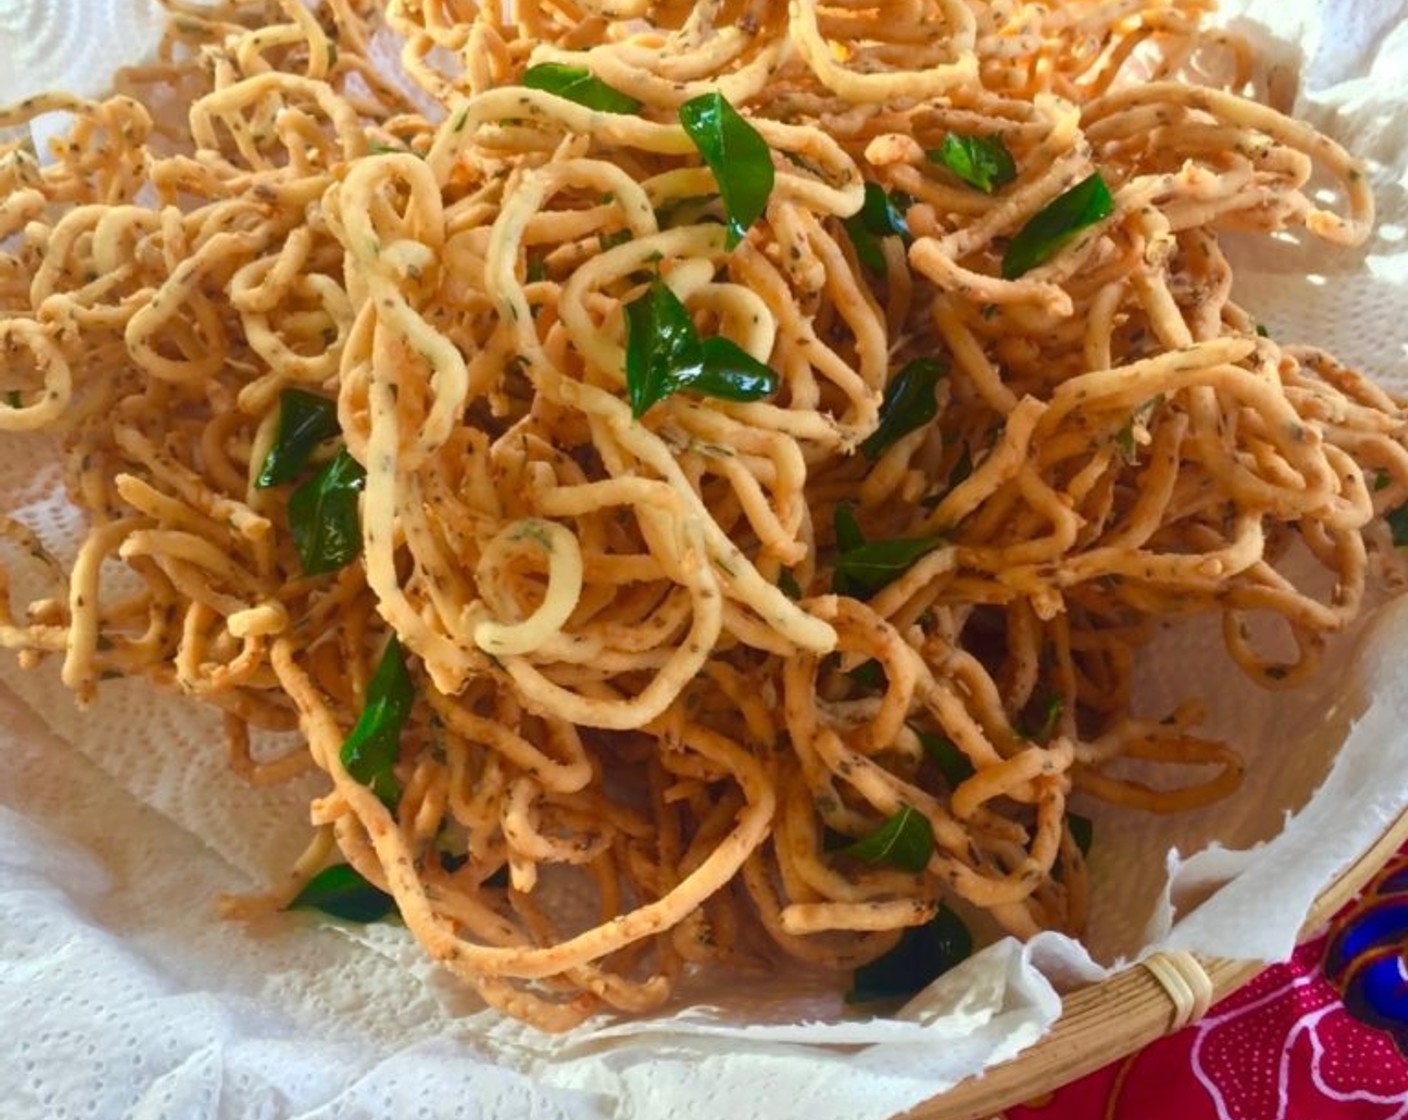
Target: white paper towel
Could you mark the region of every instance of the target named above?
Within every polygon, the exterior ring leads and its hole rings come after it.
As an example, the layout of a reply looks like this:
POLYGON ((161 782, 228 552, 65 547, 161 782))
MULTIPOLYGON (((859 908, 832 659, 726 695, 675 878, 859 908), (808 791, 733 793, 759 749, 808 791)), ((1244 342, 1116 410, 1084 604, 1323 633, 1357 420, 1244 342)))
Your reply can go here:
MULTIPOLYGON (((80 716, 51 672, 23 675, 6 659, 0 676, 15 692, 0 703, 0 1018, 18 1041, 0 1048, 0 1111, 19 1120, 58 1117, 597 1117, 651 1120, 705 1116, 862 1120, 893 1115, 1036 1040, 1060 1011, 1051 982, 1105 975, 1080 946, 1048 934, 1025 947, 1003 941, 940 980, 906 1021, 846 1018, 836 992, 802 971, 726 992, 696 984, 673 1013, 639 1021, 600 1020, 559 1039, 460 1005, 400 929, 346 930, 291 916, 250 928, 218 921, 209 902, 217 891, 257 887, 301 846, 310 782, 251 792, 226 770, 215 720, 186 703, 119 682, 104 685, 98 708, 80 716)), ((1191 626, 1171 634, 1140 688, 1151 709, 1187 693, 1190 680, 1215 680, 1212 728, 1250 747, 1248 788, 1223 807, 1170 821, 1097 810, 1095 950, 1101 960, 1136 951, 1150 939, 1225 956, 1285 956, 1314 892, 1357 855, 1408 802, 1408 668, 1399 662, 1408 613, 1391 607, 1357 669, 1346 637, 1318 686, 1292 700, 1220 683, 1216 636, 1191 626)), ((1226 5, 1239 30, 1282 35, 1303 56, 1301 113, 1371 158, 1383 222, 1373 243, 1357 254, 1279 243, 1240 253, 1236 296, 1283 340, 1316 341, 1401 388, 1407 386, 1408 184, 1401 153, 1408 148, 1408 0, 1244 0, 1226 5)), ((148 0, 3 0, 0 20, 0 100, 58 84, 97 94, 111 66, 148 48, 156 23, 148 0)), ((9 436, 0 447, 0 495, 52 541, 72 537, 72 514, 53 499, 54 477, 35 473, 43 442, 9 436)))

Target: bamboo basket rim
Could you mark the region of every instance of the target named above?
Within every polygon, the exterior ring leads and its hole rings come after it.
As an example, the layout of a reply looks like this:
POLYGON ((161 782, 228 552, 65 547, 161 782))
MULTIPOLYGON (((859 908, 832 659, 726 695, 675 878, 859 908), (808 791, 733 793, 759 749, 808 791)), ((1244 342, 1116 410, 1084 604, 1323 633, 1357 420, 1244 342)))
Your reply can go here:
MULTIPOLYGON (((1149 969, 1137 964, 1103 981, 1063 994, 1061 1015, 1048 1033, 1021 1053, 916 1106, 895 1120, 986 1120, 1013 1106, 1057 1088, 1131 1054, 1183 1026, 1174 997, 1149 969), (1109 1012, 1118 1007, 1118 1023, 1109 1012)), ((1408 839, 1408 812, 1406 808, 1377 841, 1318 895, 1301 929, 1302 938, 1312 934, 1368 884, 1408 839)), ((1271 963, 1195 956, 1211 983, 1211 1004, 1225 999, 1269 967, 1271 963)))

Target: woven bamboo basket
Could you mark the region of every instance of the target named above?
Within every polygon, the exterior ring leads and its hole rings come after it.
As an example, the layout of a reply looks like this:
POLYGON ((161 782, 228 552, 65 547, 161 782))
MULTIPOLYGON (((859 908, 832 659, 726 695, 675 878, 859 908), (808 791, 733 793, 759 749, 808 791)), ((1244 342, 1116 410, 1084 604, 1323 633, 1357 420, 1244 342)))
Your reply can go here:
MULTIPOLYGON (((1200 1018, 1213 1005, 1253 979, 1267 966, 1263 963, 1206 958, 1182 953, 1160 954, 1105 981, 1066 994, 1061 1015, 1049 1033, 1030 1049, 904 1114, 903 1120, 986 1120, 1002 1110, 1048 1092, 1130 1054, 1200 1018)), ((1377 842, 1318 896, 1303 928, 1303 935, 1313 935, 1333 914, 1360 892, 1408 839, 1408 814, 1406 810, 1377 842)))

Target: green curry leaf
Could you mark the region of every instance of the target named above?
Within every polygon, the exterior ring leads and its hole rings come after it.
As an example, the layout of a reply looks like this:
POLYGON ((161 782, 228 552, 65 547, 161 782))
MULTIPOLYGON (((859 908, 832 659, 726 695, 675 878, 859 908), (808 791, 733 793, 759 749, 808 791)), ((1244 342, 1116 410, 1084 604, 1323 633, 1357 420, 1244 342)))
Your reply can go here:
POLYGON ((775 372, 724 336, 700 340, 687 308, 662 280, 656 279, 643 295, 626 306, 627 337, 626 358, 627 393, 634 417, 642 417, 655 403, 676 392, 685 389, 716 398, 745 402, 759 400, 776 391, 779 382, 775 372))
POLYGON ((634 98, 620 92, 591 74, 587 69, 556 63, 543 63, 531 67, 524 73, 522 83, 525 87, 550 93, 597 111, 619 114, 635 114, 641 109, 642 103, 634 98))
POLYGON ((879 414, 879 422, 875 430, 860 445, 860 450, 870 461, 877 459, 902 437, 927 424, 936 417, 938 409, 935 391, 945 372, 944 366, 936 360, 924 358, 908 362, 886 387, 879 414))
POLYGON ((340 433, 336 402, 328 398, 297 389, 285 389, 280 394, 278 419, 274 441, 266 455, 255 484, 259 488, 267 488, 290 481, 301 472, 313 452, 320 443, 340 433))
POLYGON ((365 471, 344 447, 330 462, 291 495, 288 505, 290 527, 303 571, 309 575, 324 574, 341 568, 358 556, 362 547, 358 497, 365 484, 365 471))
POLYGON ((394 807, 400 792, 393 768, 399 755, 400 737, 411 710, 414 698, 413 686, 397 639, 393 635, 367 687, 366 703, 361 715, 343 744, 340 756, 342 763, 352 777, 370 788, 390 807, 394 807))
POLYGON ((1110 216, 1114 208, 1113 198, 1107 185, 1099 173, 1095 172, 1054 200, 1030 219, 1009 243, 1002 262, 1002 276, 1009 280, 1018 278, 1051 258, 1080 232, 1110 216))
POLYGON ((960 918, 946 906, 941 906, 934 918, 925 924, 907 929, 894 949, 854 972, 852 989, 846 997, 848 1004, 898 999, 914 994, 970 956, 972 951, 972 936, 960 918))
POLYGON ((946 168, 964 182, 988 194, 1015 180, 1017 171, 1013 158, 1000 137, 968 136, 949 132, 941 148, 926 153, 929 160, 946 168))
POLYGON ((288 905, 286 909, 303 910, 316 910, 334 917, 354 922, 369 923, 381 920, 397 909, 392 896, 374 886, 348 864, 336 864, 321 871, 310 880, 288 905))
POLYGON ((917 874, 925 869, 934 850, 935 841, 932 826, 928 818, 906 804, 874 832, 842 849, 842 854, 873 864, 883 863, 917 874))
POLYGON ((771 151, 762 136, 719 92, 712 92, 685 102, 678 110, 679 120, 715 177, 724 202, 727 219, 726 246, 731 249, 739 243, 753 224, 763 214, 775 182, 775 171, 771 151))

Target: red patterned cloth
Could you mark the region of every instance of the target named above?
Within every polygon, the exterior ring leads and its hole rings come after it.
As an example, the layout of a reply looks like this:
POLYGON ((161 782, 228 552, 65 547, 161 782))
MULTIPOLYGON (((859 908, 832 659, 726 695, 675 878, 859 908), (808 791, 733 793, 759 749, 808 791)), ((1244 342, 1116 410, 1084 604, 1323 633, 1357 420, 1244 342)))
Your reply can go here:
POLYGON ((1289 962, 1275 966, 1213 1008, 1203 1020, 1038 1101, 1008 1111, 1005 1120, 1398 1120, 1408 1115, 1408 851, 1403 851, 1358 900, 1338 915, 1324 934, 1301 946, 1289 962))

